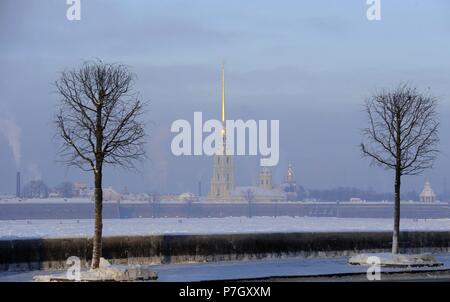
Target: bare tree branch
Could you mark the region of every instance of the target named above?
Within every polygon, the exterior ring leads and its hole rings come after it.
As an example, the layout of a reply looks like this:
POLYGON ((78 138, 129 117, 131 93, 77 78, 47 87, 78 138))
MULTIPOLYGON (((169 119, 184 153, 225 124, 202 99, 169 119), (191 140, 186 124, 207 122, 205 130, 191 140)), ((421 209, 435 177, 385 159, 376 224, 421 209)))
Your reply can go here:
POLYGON ((399 167, 401 175, 416 175, 431 167, 439 151, 436 147, 439 140, 438 135, 438 123, 436 110, 437 100, 426 93, 420 93, 415 89, 404 84, 392 91, 383 91, 373 96, 366 101, 365 109, 369 122, 369 127, 362 130, 367 142, 361 144, 361 150, 364 156, 370 157, 373 163, 383 166, 389 169, 396 169, 397 160, 401 161, 399 167))
POLYGON ((86 62, 79 70, 63 72, 60 78, 55 84, 61 98, 58 113, 55 121, 59 134, 62 139, 61 154, 67 164, 77 166, 85 170, 95 170, 97 159, 101 159, 104 163, 132 168, 134 160, 139 160, 145 157, 144 143, 146 136, 142 116, 145 103, 141 101, 138 94, 132 91, 134 77, 125 66, 117 64, 106 64, 99 60, 92 62, 86 62), (97 115, 100 115, 100 124, 97 125, 97 115))

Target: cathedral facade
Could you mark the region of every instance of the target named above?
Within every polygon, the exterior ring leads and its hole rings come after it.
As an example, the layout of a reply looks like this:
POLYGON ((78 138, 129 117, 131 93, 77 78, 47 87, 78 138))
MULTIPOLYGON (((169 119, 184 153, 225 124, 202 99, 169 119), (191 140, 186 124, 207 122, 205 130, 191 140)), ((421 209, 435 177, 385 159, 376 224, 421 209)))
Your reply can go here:
POLYGON ((223 154, 225 155, 218 154, 220 155, 214 155, 213 160, 213 175, 211 179, 211 186, 209 196, 212 199, 216 198, 220 199, 229 197, 231 192, 234 190, 234 172, 233 157, 230 155, 223 154))

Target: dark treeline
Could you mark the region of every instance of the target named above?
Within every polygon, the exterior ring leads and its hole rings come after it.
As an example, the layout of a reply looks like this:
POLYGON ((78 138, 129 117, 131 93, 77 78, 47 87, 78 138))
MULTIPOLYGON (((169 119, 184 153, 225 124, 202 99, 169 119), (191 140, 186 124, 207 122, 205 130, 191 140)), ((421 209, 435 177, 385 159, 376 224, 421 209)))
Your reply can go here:
POLYGON ((73 193, 74 187, 73 183, 69 182, 65 182, 61 183, 53 188, 49 187, 44 181, 40 180, 33 180, 26 183, 21 189, 22 193, 22 197, 29 198, 48 198, 51 193, 57 193, 59 197, 69 198, 73 197, 73 193))

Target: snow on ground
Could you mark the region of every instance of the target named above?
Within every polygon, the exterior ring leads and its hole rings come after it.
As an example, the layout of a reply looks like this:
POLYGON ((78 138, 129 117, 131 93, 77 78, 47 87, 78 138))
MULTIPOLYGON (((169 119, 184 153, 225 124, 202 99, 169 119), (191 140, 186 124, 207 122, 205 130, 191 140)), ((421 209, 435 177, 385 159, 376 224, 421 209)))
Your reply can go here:
MULTIPOLYGON (((135 235, 176 234, 212 234, 290 232, 330 232, 353 231, 392 231, 393 219, 376 218, 372 219, 354 218, 306 217, 227 217, 223 218, 149 218, 123 219, 104 219, 103 236, 135 235)), ((16 238, 49 238, 72 237, 83 237, 92 236, 94 227, 93 220, 2 220, 0 224, 0 240, 4 240, 16 238)), ((401 229, 405 231, 450 231, 450 219, 401 219, 401 229)))

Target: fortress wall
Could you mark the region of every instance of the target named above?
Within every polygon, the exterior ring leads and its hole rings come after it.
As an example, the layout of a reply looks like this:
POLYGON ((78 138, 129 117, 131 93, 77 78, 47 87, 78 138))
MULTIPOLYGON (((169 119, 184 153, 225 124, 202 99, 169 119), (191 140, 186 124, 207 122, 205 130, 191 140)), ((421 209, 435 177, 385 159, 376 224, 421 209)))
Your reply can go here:
MULTIPOLYGON (((259 234, 207 235, 169 235, 147 236, 125 236, 104 238, 103 245, 103 256, 114 264, 143 264, 176 263, 235 260, 270 258, 294 256, 307 257, 345 256, 360 252, 374 252, 389 251, 391 246, 391 232, 366 232, 348 233, 281 233, 259 234)), ((60 239, 5 240, 0 242, 0 270, 16 271, 21 270, 50 269, 58 269, 66 267, 66 261, 69 256, 76 256, 80 258, 83 266, 87 266, 91 256, 92 240, 84 238, 60 239)), ((401 236, 401 245, 404 252, 450 252, 450 232, 404 232, 401 236)))
MULTIPOLYGON (((348 218, 352 217, 367 218, 393 218, 393 205, 380 203, 372 204, 306 203, 301 202, 293 203, 226 203, 212 202, 210 203, 150 203, 130 204, 104 203, 103 213, 105 219, 116 218, 185 217, 198 217, 257 216, 307 216, 316 217, 320 216, 331 217, 343 217, 348 218)), ((18 204, 6 204, 0 204, 0 220, 35 219, 93 219, 93 203, 61 203, 47 204, 43 203, 35 204, 30 203, 18 204)), ((401 206, 401 218, 450 218, 450 207, 448 203, 436 204, 410 204, 406 203, 401 206)))

